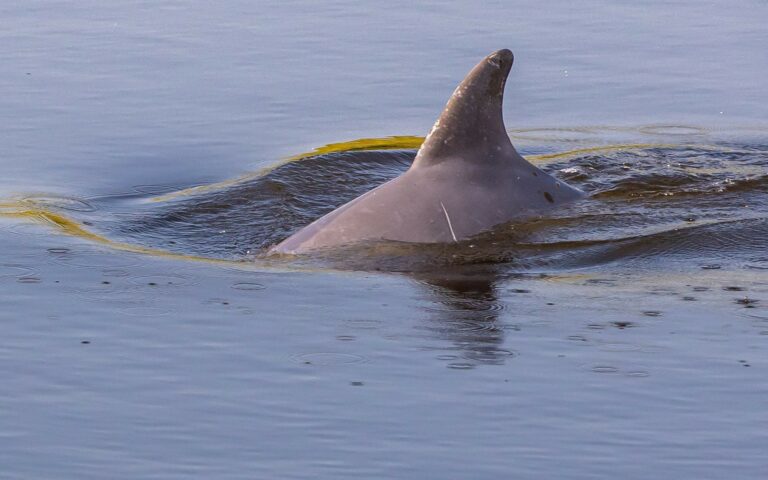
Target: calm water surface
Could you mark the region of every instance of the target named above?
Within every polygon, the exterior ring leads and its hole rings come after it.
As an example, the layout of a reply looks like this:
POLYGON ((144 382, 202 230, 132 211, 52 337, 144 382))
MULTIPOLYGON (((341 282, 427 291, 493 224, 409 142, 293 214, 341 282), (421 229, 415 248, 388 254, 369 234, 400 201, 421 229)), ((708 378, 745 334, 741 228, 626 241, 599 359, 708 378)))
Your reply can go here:
POLYGON ((75 2, 38 1, 0 4, 0 288, 0 479, 362 478, 764 478, 768 473, 768 414, 763 406, 768 390, 768 220, 767 3, 647 2, 640 4, 537 2, 462 4, 262 2, 75 2), (312 261, 264 257, 263 249, 334 206, 407 168, 412 149, 315 155, 254 177, 246 175, 330 142, 426 133, 458 81, 484 54, 506 46, 517 54, 505 96, 505 117, 514 143, 550 172, 590 192, 590 199, 549 219, 509 226, 458 249, 404 249, 390 245, 312 261), (171 198, 156 196, 242 176, 242 181, 171 198), (604 148, 547 159, 546 154, 593 147, 604 148), (141 248, 169 252, 168 257, 130 252, 141 248), (603 147, 627 143, 647 146, 617 149, 603 147))

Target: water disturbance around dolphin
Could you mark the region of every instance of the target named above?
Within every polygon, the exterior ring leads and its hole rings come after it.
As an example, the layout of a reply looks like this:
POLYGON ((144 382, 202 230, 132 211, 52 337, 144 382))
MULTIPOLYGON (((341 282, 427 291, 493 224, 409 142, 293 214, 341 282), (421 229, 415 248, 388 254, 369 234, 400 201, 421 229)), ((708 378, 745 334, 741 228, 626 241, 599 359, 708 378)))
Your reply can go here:
MULTIPOLYGON (((326 266, 347 269, 398 271, 420 271, 443 267, 490 268, 512 272, 542 271, 547 272, 589 268, 675 269, 728 268, 768 269, 768 146, 759 141, 721 141, 699 136, 682 140, 710 141, 698 144, 680 143, 597 145, 564 151, 573 142, 559 138, 522 141, 527 158, 543 171, 588 193, 588 197, 545 216, 507 223, 468 241, 430 246, 388 242, 330 251, 306 260, 266 254, 267 250, 295 231, 368 190, 408 170, 417 152, 401 148, 400 140, 371 142, 376 150, 346 149, 341 145, 323 150, 328 153, 310 154, 234 181, 182 190, 172 187, 137 187, 135 191, 92 198, 67 198, 50 195, 28 195, 0 202, 0 216, 7 217, 0 226, 15 232, 28 220, 36 220, 71 235, 119 249, 183 259, 247 263, 326 266)), ((624 131, 620 140, 628 142, 647 139, 641 127, 624 131)), ((595 128, 590 131, 597 138, 616 139, 616 129, 595 128)))

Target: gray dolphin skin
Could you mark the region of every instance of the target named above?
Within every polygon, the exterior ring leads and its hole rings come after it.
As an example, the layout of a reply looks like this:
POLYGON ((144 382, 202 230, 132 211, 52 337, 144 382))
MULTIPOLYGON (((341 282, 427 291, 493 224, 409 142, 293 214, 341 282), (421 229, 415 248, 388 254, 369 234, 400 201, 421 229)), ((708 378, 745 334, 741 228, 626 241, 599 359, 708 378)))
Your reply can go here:
POLYGON ((506 132, 502 115, 503 90, 513 62, 513 53, 504 48, 489 55, 473 68, 457 88, 419 150, 411 167, 401 175, 373 189, 315 221, 272 248, 270 252, 296 254, 368 241, 395 241, 421 243, 452 243, 467 239, 505 222, 539 216, 560 205, 584 197, 582 192, 554 178, 528 162, 515 150, 506 132))

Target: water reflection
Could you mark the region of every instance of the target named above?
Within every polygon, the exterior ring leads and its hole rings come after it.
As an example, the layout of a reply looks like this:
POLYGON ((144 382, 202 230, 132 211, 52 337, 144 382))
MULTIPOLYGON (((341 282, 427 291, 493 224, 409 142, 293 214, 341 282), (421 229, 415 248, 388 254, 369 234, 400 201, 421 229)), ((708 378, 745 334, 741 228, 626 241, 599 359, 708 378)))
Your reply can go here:
POLYGON ((448 366, 452 368, 471 368, 479 364, 502 365, 507 358, 514 356, 514 352, 503 347, 505 338, 504 327, 501 316, 506 307, 497 294, 498 275, 491 268, 479 271, 447 270, 416 274, 412 277, 425 290, 427 303, 424 308, 430 312, 428 323, 423 327, 433 336, 441 340, 448 340, 453 346, 444 349, 455 353, 439 357, 450 362, 448 366))

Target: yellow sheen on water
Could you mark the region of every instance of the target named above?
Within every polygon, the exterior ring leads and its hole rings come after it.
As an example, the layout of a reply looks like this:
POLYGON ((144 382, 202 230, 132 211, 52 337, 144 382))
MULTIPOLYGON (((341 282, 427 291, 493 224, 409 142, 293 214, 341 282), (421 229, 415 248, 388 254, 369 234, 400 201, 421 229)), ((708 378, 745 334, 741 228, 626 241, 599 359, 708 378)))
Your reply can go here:
MULTIPOLYGON (((65 234, 81 238, 119 250, 168 258, 226 264, 235 264, 243 262, 175 253, 159 249, 155 249, 113 240, 88 230, 82 224, 30 199, 0 202, 0 217, 15 217, 53 226, 65 234)), ((379 138, 366 138, 343 142, 327 144, 311 151, 295 155, 255 172, 225 181, 193 187, 150 198, 151 202, 162 202, 183 196, 189 196, 219 190, 260 177, 285 164, 324 154, 358 151, 417 149, 425 138, 416 136, 392 136, 379 138)), ((526 156, 526 159, 536 164, 542 164, 590 153, 626 151, 635 149, 685 147, 685 145, 655 144, 641 144, 621 144, 575 149, 557 153, 526 156)), ((697 144, 695 148, 709 148, 697 144)))

